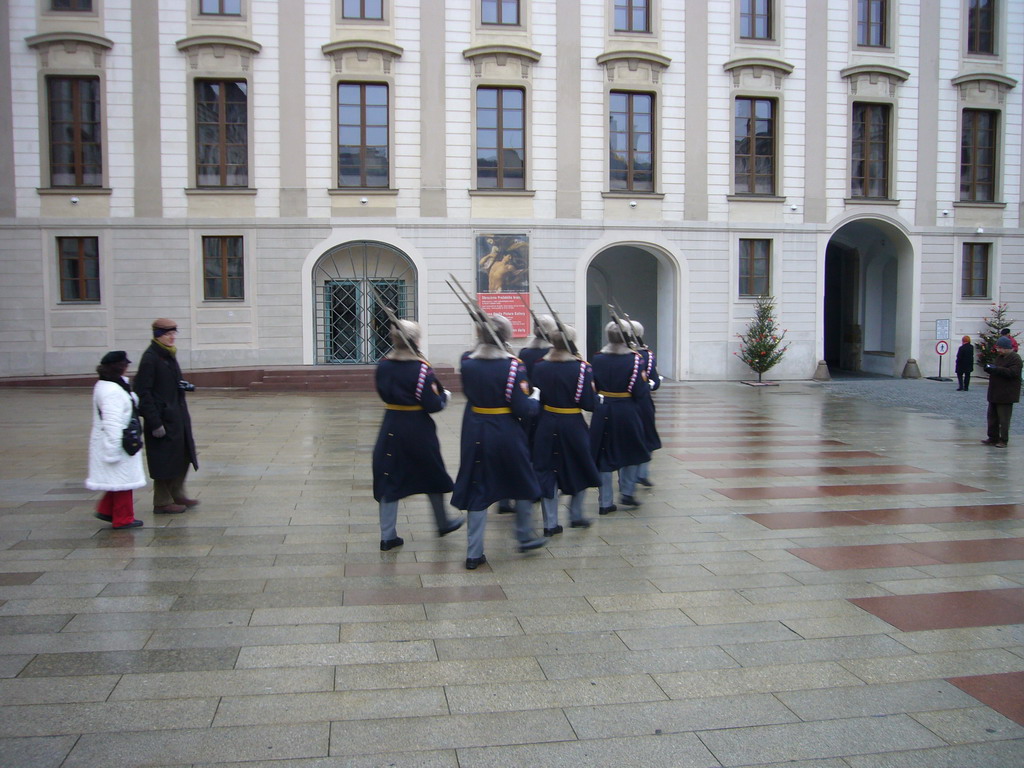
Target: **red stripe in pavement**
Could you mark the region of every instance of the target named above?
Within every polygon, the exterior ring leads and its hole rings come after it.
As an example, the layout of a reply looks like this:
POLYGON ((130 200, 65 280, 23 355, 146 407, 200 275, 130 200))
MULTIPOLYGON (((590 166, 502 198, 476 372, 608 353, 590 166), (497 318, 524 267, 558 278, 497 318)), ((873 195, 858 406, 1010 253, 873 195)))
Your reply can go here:
POLYGON ((1000 561, 1024 560, 1024 538, 997 538, 990 539, 894 544, 796 548, 786 550, 796 556, 825 570, 836 570, 1000 561))
POLYGON ((860 495, 928 495, 952 493, 964 493, 985 492, 981 489, 952 482, 928 483, 874 484, 862 485, 807 486, 781 486, 713 489, 718 493, 734 500, 755 500, 801 498, 811 498, 860 495))
POLYGON ((956 686, 989 707, 1020 725, 1024 725, 1024 672, 1013 672, 985 675, 947 678, 947 681, 956 686))
POLYGON ((757 513, 746 514, 748 518, 772 530, 841 526, 855 526, 879 524, 908 524, 986 521, 1017 519, 1024 519, 1024 504, 994 504, 990 505, 976 505, 921 507, 838 511, 757 513))
POLYGON ((850 602, 903 631, 915 631, 1015 624, 1024 622, 1024 588, 985 590, 928 594, 857 598, 850 598, 850 602))

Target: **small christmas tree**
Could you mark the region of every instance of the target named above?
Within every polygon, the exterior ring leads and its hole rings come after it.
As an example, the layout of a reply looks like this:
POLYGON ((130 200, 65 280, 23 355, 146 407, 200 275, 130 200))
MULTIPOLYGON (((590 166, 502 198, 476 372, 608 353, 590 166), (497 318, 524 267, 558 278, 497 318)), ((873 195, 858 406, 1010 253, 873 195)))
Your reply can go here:
MULTIPOLYGON (((982 318, 987 328, 980 333, 980 338, 976 345, 977 353, 977 364, 982 368, 987 364, 992 362, 996 358, 995 344, 1003 328, 1008 328, 1016 321, 1007 318, 1007 303, 992 304, 989 317, 982 318)), ((1012 337, 1016 338, 1017 334, 1010 333, 1012 337)))
POLYGON ((789 345, 781 346, 786 331, 779 332, 774 316, 774 298, 770 296, 762 296, 757 300, 754 317, 751 321, 745 334, 738 334, 741 344, 741 350, 735 354, 748 366, 758 374, 758 383, 761 383, 763 373, 775 366, 782 358, 789 345))

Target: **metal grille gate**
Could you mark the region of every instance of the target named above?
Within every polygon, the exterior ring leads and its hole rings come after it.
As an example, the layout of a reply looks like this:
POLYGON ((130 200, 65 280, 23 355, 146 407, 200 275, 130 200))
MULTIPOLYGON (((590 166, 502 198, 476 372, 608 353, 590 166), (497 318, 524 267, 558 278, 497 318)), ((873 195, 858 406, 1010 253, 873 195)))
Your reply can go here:
POLYGON ((415 273, 411 264, 401 252, 379 243, 362 242, 348 244, 325 255, 313 270, 316 349, 316 363, 321 364, 364 364, 375 363, 390 350, 387 318, 376 297, 395 310, 399 317, 415 319, 415 273))

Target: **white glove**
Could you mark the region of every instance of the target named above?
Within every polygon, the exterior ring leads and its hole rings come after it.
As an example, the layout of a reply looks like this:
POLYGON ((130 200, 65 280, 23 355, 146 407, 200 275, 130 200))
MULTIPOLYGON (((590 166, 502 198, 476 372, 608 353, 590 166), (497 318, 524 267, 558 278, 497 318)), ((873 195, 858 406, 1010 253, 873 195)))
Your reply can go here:
POLYGON ((441 410, 445 409, 451 400, 452 394, 451 390, 444 389, 443 392, 445 396, 442 401, 442 406, 441 410))
POLYGON ((539 388, 534 388, 532 392, 528 397, 533 400, 539 401, 541 392, 539 388))
POLYGON ((603 404, 605 400, 604 396, 600 394, 597 395, 598 403, 603 404))

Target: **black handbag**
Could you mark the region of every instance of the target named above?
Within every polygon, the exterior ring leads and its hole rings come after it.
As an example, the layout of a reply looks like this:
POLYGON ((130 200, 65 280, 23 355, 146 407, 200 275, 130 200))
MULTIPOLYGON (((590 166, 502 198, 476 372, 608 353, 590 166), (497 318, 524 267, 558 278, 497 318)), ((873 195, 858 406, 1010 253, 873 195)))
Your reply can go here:
POLYGON ((122 434, 122 447, 129 456, 133 456, 139 452, 143 446, 142 428, 140 420, 133 405, 133 414, 122 434))

